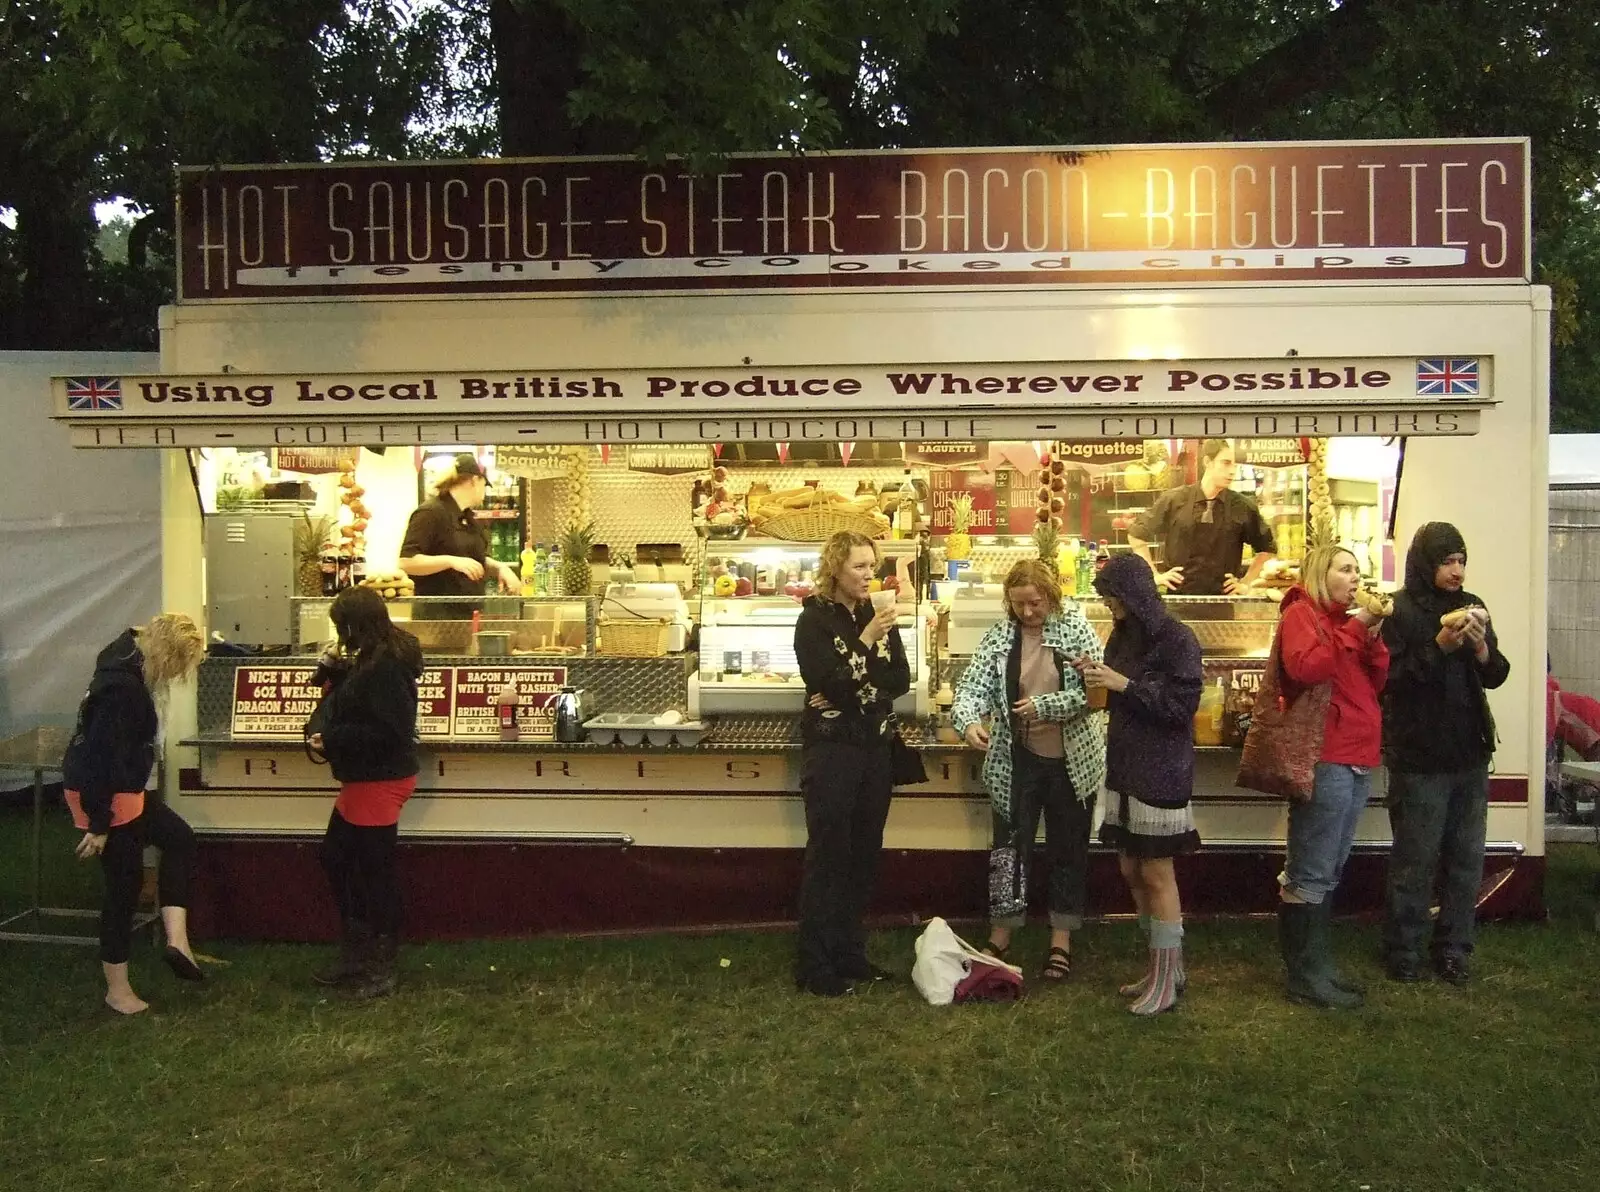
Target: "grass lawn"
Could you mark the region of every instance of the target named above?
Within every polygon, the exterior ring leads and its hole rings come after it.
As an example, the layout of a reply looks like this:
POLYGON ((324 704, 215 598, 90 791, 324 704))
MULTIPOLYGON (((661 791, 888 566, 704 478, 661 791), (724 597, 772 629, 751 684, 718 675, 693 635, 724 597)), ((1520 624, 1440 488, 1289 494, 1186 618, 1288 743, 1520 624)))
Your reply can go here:
MULTIPOLYGON (((1338 940, 1351 968, 1373 984, 1367 1009, 1342 1015, 1295 1008, 1280 998, 1274 931, 1268 922, 1193 923, 1188 940, 1190 991, 1179 1013, 1135 1022, 1114 993, 1143 963, 1133 925, 1092 926, 1077 939, 1073 985, 1010 1007, 928 1008, 905 983, 829 1002, 795 995, 787 981, 790 938, 780 935, 417 946, 402 953, 402 993, 387 1002, 357 1007, 326 997, 304 979, 326 948, 215 944, 202 949, 229 962, 197 991, 172 980, 146 942, 135 948, 135 984, 156 1009, 129 1021, 99 1010, 98 968, 90 950, 0 943, 0 1187, 32 1190, 143 1189, 991 1189, 1580 1189, 1600 1182, 1600 941, 1590 924, 1600 852, 1572 844, 1551 850, 1548 926, 1491 926, 1482 935, 1472 987, 1387 985, 1372 959, 1376 930, 1343 924, 1338 940)), ((4 905, 14 905, 23 817, 0 817, 4 905)), ((911 931, 878 936, 876 958, 909 967, 911 931)), ((1044 945, 1042 928, 1029 929, 1018 948, 1032 966, 1044 945)))

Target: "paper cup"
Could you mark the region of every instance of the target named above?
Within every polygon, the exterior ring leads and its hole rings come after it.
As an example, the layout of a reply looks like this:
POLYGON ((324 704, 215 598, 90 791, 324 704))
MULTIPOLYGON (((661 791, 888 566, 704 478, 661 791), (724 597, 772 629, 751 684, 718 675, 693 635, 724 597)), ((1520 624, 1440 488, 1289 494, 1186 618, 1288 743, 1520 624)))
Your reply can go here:
POLYGON ((875 612, 880 612, 885 609, 894 607, 897 603, 898 593, 888 589, 870 593, 870 599, 875 612))

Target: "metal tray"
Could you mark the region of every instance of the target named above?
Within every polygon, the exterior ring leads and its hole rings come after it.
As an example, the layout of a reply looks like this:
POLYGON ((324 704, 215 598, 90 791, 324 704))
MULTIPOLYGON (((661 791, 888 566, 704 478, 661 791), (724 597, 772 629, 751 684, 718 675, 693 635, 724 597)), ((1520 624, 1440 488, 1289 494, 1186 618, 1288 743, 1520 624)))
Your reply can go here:
POLYGON ((626 747, 636 747, 648 740, 652 745, 665 746, 675 743, 685 746, 692 746, 698 743, 708 727, 701 721, 683 721, 676 724, 665 725, 656 723, 656 716, 649 714, 606 714, 589 719, 584 726, 588 739, 598 744, 619 744, 626 747))

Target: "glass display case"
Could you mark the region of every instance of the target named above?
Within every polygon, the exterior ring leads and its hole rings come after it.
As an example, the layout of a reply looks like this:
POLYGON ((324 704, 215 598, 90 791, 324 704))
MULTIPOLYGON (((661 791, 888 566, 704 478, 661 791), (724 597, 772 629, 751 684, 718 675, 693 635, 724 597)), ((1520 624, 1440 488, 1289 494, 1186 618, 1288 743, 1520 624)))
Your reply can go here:
MULTIPOLYGON (((800 714, 806 691, 793 651, 794 628, 804 599, 814 591, 821 544, 748 539, 735 542, 708 542, 701 578, 698 694, 699 714, 800 714)), ((880 584, 898 590, 899 627, 911 671, 911 690, 896 703, 896 710, 905 716, 926 715, 928 707, 925 667, 926 635, 915 565, 922 544, 908 540, 879 542, 880 584)))
MULTIPOLYGON (((596 611, 596 598, 487 596, 477 598, 441 597, 412 597, 387 601, 391 619, 418 637, 425 655, 468 657, 590 657, 594 654, 596 611)), ((294 649, 300 654, 316 654, 336 637, 328 613, 331 597, 298 597, 293 600, 294 649)))

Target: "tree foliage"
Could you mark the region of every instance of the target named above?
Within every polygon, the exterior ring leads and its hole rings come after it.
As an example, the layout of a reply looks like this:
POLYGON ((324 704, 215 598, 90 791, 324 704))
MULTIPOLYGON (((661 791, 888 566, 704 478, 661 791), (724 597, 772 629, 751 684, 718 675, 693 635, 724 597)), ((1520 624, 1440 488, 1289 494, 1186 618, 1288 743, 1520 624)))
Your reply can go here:
POLYGON ((0 125, 0 204, 17 210, 17 231, 0 230, 0 346, 121 346, 153 338, 153 306, 171 272, 165 248, 174 163, 631 152, 707 166, 722 154, 758 149, 1503 135, 1533 138, 1537 266, 1557 297, 1556 423, 1600 427, 1600 208, 1600 24, 1591 5, 1562 0, 684 0, 58 0, 0 0, 0 62, 14 109, 0 125), (129 232, 129 264, 111 265, 95 250, 90 203, 115 194, 130 197, 147 213, 129 232))

